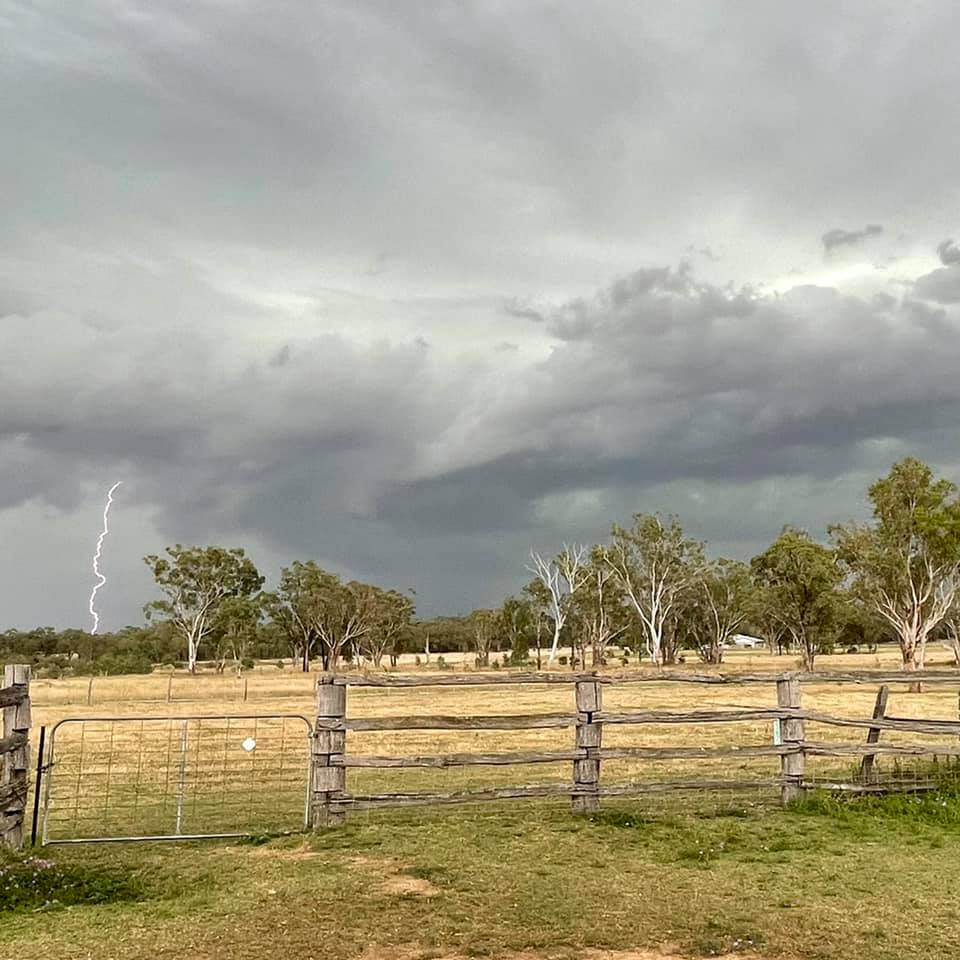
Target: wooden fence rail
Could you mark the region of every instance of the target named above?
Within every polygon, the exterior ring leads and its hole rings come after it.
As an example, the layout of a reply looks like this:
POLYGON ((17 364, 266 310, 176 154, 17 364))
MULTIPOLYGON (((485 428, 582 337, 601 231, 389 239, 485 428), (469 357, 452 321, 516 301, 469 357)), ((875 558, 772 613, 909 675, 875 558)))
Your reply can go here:
POLYGON ((377 674, 355 673, 331 675, 330 683, 345 686, 392 688, 437 686, 475 686, 523 684, 574 684, 586 682, 606 685, 634 683, 682 683, 716 685, 769 684, 786 679, 797 679, 801 684, 832 683, 878 684, 960 684, 960 674, 956 671, 923 671, 894 673, 877 671, 822 672, 702 673, 651 669, 599 674, 595 673, 518 672, 445 674, 377 674))
POLYGON ((465 803, 538 797, 569 797, 574 813, 597 812, 602 797, 639 796, 672 792, 779 789, 782 803, 790 803, 812 786, 854 793, 919 790, 934 786, 929 778, 868 783, 809 779, 806 774, 807 757, 866 758, 871 772, 877 757, 960 757, 960 720, 893 717, 885 714, 886 694, 871 718, 846 717, 802 708, 802 685, 840 683, 913 684, 919 682, 960 684, 960 673, 930 671, 905 674, 866 672, 835 674, 700 674, 634 671, 620 674, 552 673, 431 675, 322 675, 318 683, 311 788, 311 826, 341 823, 346 811, 381 807, 465 803), (480 686, 491 684, 572 684, 575 696, 569 713, 470 716, 440 715, 348 717, 348 687, 405 688, 436 686, 480 686), (447 730, 537 730, 575 728, 572 748, 559 750, 431 754, 415 756, 350 754, 347 743, 348 732, 447 730), (571 783, 526 784, 448 792, 349 794, 347 780, 348 769, 435 768, 571 763, 571 783), (724 684, 765 683, 776 688, 776 703, 769 707, 686 711, 640 710, 612 712, 603 711, 603 686, 640 682, 724 684), (655 747, 645 746, 603 747, 603 728, 607 725, 740 723, 776 720, 780 733, 777 743, 655 747), (779 758, 781 775, 748 779, 709 778, 601 784, 601 765, 608 760, 720 760, 764 757, 779 758), (867 742, 859 744, 822 742, 806 738, 809 724, 868 730, 867 742), (954 737, 948 744, 880 744, 882 730, 954 737))
POLYGON ((9 663, 4 669, 4 685, 0 690, 0 706, 3 712, 3 735, 0 741, 0 844, 17 851, 23 846, 23 824, 27 798, 29 754, 29 734, 31 723, 30 682, 30 666, 9 663))

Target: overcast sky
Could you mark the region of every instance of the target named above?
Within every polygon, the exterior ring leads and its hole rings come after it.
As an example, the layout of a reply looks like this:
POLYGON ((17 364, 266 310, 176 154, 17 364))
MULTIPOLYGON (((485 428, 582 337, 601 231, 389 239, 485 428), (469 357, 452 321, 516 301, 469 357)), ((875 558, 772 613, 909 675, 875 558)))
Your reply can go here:
POLYGON ((0 192, 0 626, 89 626, 90 561, 107 487, 121 479, 102 567, 109 581, 98 597, 106 629, 138 621, 153 591, 141 556, 173 543, 245 546, 269 577, 293 559, 312 559, 345 575, 417 592, 422 613, 465 612, 520 588, 530 547, 554 552, 564 540, 597 540, 636 511, 674 511, 716 553, 749 558, 790 521, 821 535, 828 521, 864 515, 866 485, 907 453, 926 458, 953 480, 960 480, 960 57, 960 16, 954 3, 677 1, 367 0, 0 1, 0 192))

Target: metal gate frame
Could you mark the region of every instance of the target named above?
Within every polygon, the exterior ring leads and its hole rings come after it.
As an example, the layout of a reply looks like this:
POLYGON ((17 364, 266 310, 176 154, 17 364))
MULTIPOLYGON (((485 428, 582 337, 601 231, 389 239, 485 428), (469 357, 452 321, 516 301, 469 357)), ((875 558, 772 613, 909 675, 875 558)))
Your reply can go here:
MULTIPOLYGON (((44 780, 42 794, 42 808, 40 846, 92 843, 158 841, 188 841, 206 839, 218 839, 241 838, 256 835, 256 831, 182 834, 182 833, 150 835, 48 839, 48 822, 51 782, 56 765, 55 745, 57 732, 61 726, 74 723, 93 722, 117 722, 184 721, 184 732, 189 721, 218 720, 302 720, 305 726, 308 747, 305 760, 305 790, 303 828, 309 828, 311 756, 309 745, 315 731, 310 718, 302 714, 290 714, 212 714, 121 716, 83 716, 63 718, 55 723, 49 731, 47 757, 37 771, 36 796, 41 794, 40 778, 44 780)), ((184 761, 185 753, 181 752, 181 765, 184 761)), ((184 786, 186 780, 181 780, 180 789, 184 786)))

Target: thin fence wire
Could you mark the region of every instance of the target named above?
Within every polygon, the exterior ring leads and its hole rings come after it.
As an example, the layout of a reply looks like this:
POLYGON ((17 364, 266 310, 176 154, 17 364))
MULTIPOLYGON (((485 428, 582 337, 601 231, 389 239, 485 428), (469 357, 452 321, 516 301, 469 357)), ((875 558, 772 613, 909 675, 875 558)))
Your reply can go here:
POLYGON ((42 812, 43 843, 90 840, 257 834, 300 830, 304 827, 308 777, 310 722, 305 716, 261 716, 101 718, 66 719, 51 730, 42 812))

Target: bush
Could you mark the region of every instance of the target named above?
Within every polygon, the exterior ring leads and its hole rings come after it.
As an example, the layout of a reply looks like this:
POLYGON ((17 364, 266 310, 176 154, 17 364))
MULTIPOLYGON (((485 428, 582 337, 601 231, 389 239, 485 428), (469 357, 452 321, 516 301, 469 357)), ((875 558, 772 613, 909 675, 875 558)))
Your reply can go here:
POLYGON ((255 666, 255 662, 253 658, 249 657, 244 657, 241 661, 241 665, 242 669, 248 670, 252 670, 255 666))
POLYGON ((447 668, 447 665, 445 659, 442 655, 438 655, 436 661, 437 666, 438 670, 443 670, 447 668))
POLYGON ((621 665, 625 667, 629 665, 629 658, 626 656, 621 656, 620 661, 621 665))
POLYGON ((421 659, 419 655, 415 655, 415 666, 418 666, 417 667, 421 666, 421 659))
POLYGON ((285 665, 283 660, 279 658, 276 662, 276 666, 278 670, 283 670, 285 669, 285 665))
POLYGON ((501 664, 499 659, 494 659, 492 663, 492 667, 494 670, 498 670, 501 668, 501 664))
POLYGON ((844 650, 845 654, 858 654, 860 651, 857 645, 852 644, 847 646, 844 650))
POLYGON ((558 659, 559 666, 566 666, 568 663, 568 657, 564 655, 560 655, 558 659))
POLYGON ((106 675, 110 676, 126 674, 148 674, 153 672, 153 663, 145 654, 130 652, 117 652, 119 653, 105 655, 92 662, 77 668, 75 672, 87 675, 106 675))

